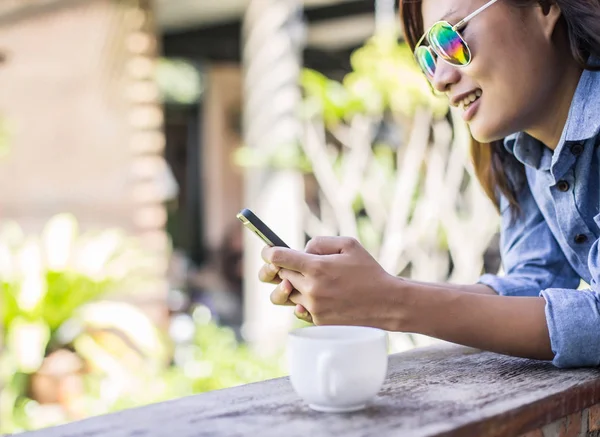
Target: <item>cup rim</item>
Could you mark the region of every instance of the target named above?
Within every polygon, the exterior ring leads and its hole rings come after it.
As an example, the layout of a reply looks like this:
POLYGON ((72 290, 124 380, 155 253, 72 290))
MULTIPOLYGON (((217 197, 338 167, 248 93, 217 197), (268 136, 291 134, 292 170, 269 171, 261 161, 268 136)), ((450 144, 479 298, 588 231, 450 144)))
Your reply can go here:
POLYGON ((325 342, 337 344, 341 344, 369 342, 386 338, 387 332, 381 329, 367 326, 339 325, 327 325, 325 326, 313 326, 298 328, 289 332, 289 337, 297 340, 325 342), (312 337, 308 335, 304 335, 316 330, 321 331, 329 331, 338 332, 342 330, 352 330, 359 331, 362 335, 356 337, 344 338, 312 337))

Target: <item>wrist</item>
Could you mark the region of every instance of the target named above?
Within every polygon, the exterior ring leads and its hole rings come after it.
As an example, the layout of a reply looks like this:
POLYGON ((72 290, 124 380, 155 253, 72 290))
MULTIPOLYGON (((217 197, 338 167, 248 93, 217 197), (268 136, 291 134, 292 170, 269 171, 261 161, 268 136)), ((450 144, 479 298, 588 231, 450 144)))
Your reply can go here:
POLYGON ((435 336, 440 326, 439 322, 445 313, 455 311, 457 302, 465 293, 457 289, 447 288, 426 283, 419 283, 397 277, 394 293, 397 301, 394 310, 396 315, 395 326, 396 331, 435 336))
POLYGON ((393 315, 392 329, 389 331, 402 332, 417 332, 417 322, 421 317, 420 304, 418 306, 419 288, 423 286, 400 277, 392 277, 392 286, 393 304, 389 306, 392 311, 393 315))

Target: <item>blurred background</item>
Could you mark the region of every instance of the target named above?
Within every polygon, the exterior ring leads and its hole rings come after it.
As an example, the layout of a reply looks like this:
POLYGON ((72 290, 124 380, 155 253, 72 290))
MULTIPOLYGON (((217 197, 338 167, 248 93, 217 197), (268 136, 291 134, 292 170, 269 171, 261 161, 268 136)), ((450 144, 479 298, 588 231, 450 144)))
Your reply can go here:
MULTIPOLYGON (((497 214, 476 183, 469 161, 469 133, 444 100, 433 94, 402 40, 396 0, 0 0, 0 434, 36 429, 121 409, 285 375, 285 338, 290 329, 300 326, 289 308, 274 308, 267 299, 272 287, 257 282, 262 242, 241 227, 234 214, 244 207, 251 208, 291 246, 300 249, 315 235, 356 236, 390 273, 427 281, 469 283, 485 272, 498 273, 497 214)), ((390 353, 434 343, 434 339, 398 333, 391 336, 390 353)))

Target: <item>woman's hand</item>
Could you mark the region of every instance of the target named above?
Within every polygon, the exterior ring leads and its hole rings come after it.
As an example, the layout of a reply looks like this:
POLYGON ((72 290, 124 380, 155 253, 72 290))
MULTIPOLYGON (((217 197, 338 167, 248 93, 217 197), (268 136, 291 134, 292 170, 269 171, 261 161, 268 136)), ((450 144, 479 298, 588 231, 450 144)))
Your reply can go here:
POLYGON ((394 292, 394 286, 399 279, 389 275, 355 239, 343 237, 318 237, 309 242, 304 253, 285 248, 269 247, 264 249, 262 255, 266 263, 259 275, 263 282, 280 283, 271 296, 272 302, 279 305, 296 305, 296 315, 305 320, 311 318, 316 325, 331 325, 335 324, 373 326, 391 330, 397 326, 398 294, 394 292))
POLYGON ((270 299, 273 304, 283 306, 296 306, 295 311, 296 317, 309 323, 313 323, 312 317, 303 306, 294 304, 289 298, 292 293, 298 293, 294 289, 291 283, 287 280, 282 280, 279 275, 280 268, 271 263, 264 258, 264 249, 263 252, 263 259, 265 263, 259 271, 259 278, 261 282, 278 285, 271 294, 270 299))
POLYGON ((296 315, 305 320, 312 320, 318 325, 336 324, 370 326, 392 331, 413 332, 480 349, 522 357, 546 360, 552 359, 553 355, 545 313, 545 299, 540 297, 511 297, 491 295, 492 291, 482 284, 458 287, 454 285, 417 283, 394 277, 386 273, 359 243, 350 238, 313 238, 304 252, 281 248, 265 248, 262 255, 266 263, 275 267, 264 266, 260 278, 266 282, 280 283, 270 298, 275 304, 297 305, 296 315), (303 315, 298 313, 298 306, 308 311, 303 315))

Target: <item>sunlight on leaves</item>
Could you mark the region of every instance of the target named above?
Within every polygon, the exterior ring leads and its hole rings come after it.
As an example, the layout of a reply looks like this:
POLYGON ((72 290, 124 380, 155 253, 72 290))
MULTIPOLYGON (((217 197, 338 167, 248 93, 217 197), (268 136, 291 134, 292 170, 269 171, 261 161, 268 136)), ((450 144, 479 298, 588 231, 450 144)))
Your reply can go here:
POLYGON ((60 214, 51 218, 46 225, 42 233, 42 243, 46 257, 46 261, 50 270, 61 271, 67 268, 79 230, 76 218, 71 214, 60 214))
POLYGON ((18 317, 12 322, 7 341, 7 347, 12 353, 16 361, 16 365, 18 370, 24 373, 31 373, 36 371, 40 366, 43 360, 46 346, 50 337, 50 332, 47 325, 40 321, 31 322, 22 317, 18 317))

